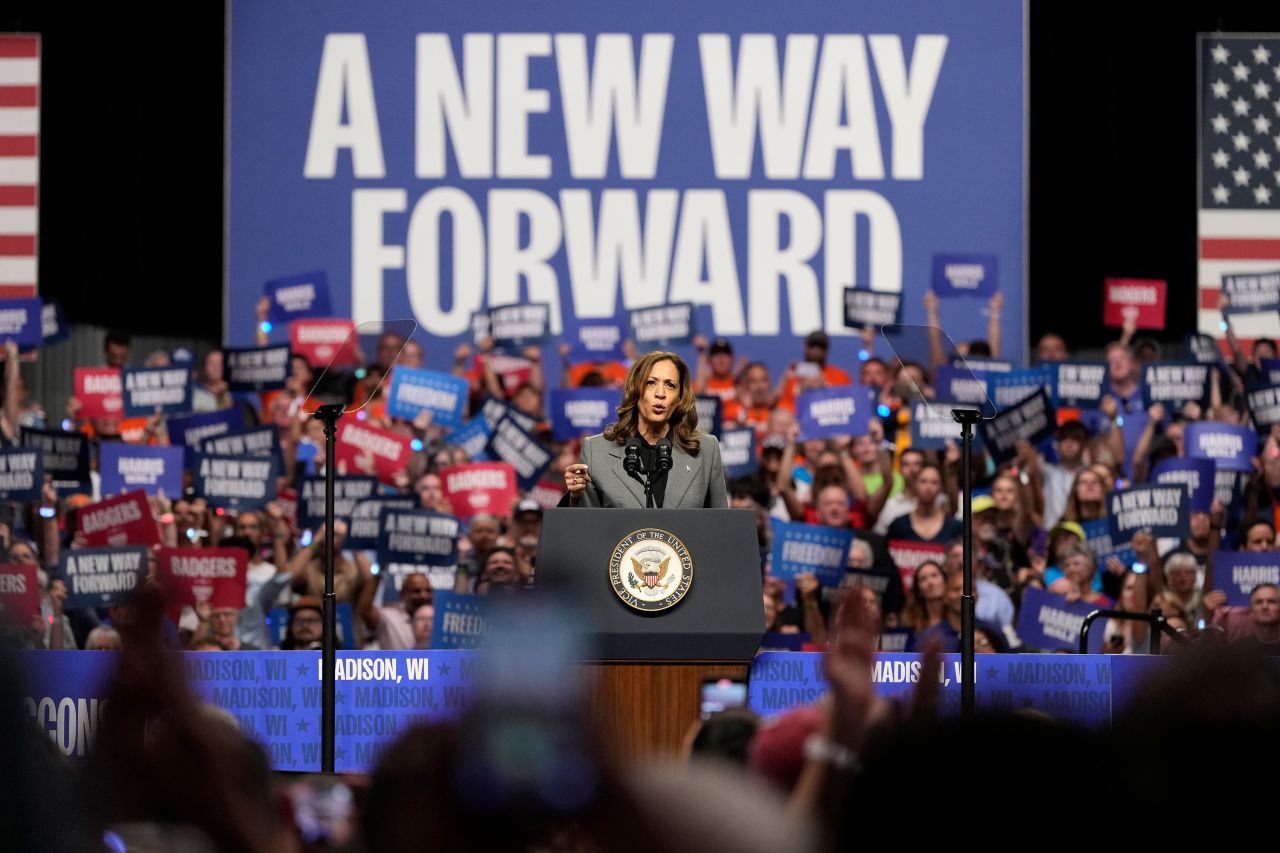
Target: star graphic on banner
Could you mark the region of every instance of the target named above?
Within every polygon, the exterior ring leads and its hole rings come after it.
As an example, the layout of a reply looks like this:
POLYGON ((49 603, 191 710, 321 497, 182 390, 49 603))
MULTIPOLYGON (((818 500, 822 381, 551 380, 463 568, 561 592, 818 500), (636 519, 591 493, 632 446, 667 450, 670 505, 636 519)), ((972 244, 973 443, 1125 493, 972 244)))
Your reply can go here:
POLYGON ((1253 159, 1256 167, 1261 170, 1269 168, 1271 157, 1266 151, 1259 150, 1253 154, 1253 159))
POLYGON ((1230 192, 1222 183, 1220 183, 1211 189, 1215 203, 1222 204, 1228 204, 1230 192))
POLYGON ((1256 203, 1261 204, 1269 204, 1271 195, 1271 190, 1264 185, 1259 185, 1253 189, 1256 203))
POLYGON ((1242 167, 1239 167, 1232 173, 1237 186, 1247 186, 1251 175, 1251 173, 1242 167))
POLYGON ((1258 116, 1253 119, 1253 125, 1257 133, 1262 134, 1268 133, 1270 129, 1270 120, 1264 116, 1258 116))
POLYGON ((1249 76, 1249 68, 1242 63, 1244 62, 1239 62, 1234 66, 1232 66, 1232 73, 1235 80, 1243 82, 1247 80, 1249 76))
POLYGON ((304 664, 301 664, 296 667, 296 672, 299 677, 305 677, 308 675, 309 671, 308 667, 304 664))
POLYGON ((1216 168, 1227 168, 1229 164, 1229 155, 1223 150, 1220 148, 1215 151, 1211 155, 1213 163, 1216 168))
POLYGON ((1034 708, 1035 706, 1034 697, 1028 694, 1024 694, 1021 698, 1021 707, 1028 708, 1034 708))
POLYGON ((1257 81, 1252 87, 1256 98, 1260 99, 1260 100, 1268 98, 1271 90, 1271 86, 1264 81, 1257 81))
POLYGON ((298 733, 308 732, 309 728, 309 721, 305 720, 298 720, 296 724, 298 733))
POLYGON ((1224 134, 1228 132, 1229 123, 1228 119, 1220 113, 1211 120, 1215 133, 1220 133, 1224 134))
POLYGON ((1246 116, 1249 111, 1249 103, 1243 97, 1238 97, 1237 99, 1231 102, 1234 111, 1237 116, 1246 116))
POLYGON ((336 704, 344 704, 345 702, 346 696, 345 692, 335 692, 335 700, 336 704))
POLYGON ((1231 53, 1221 44, 1217 44, 1210 51, 1215 64, 1226 64, 1231 53))
POLYGON ((347 755, 347 751, 345 748, 337 747, 335 750, 335 758, 339 760, 345 760, 347 755))
POLYGON ((1251 138, 1242 132, 1239 132, 1231 138, 1236 151, 1245 151, 1248 149, 1251 138))
POLYGON ((999 672, 998 668, 991 667, 986 670, 986 676, 987 680, 992 681, 998 680, 999 672))
POLYGON ((1222 80, 1217 80, 1210 86, 1214 97, 1224 99, 1227 97, 1229 88, 1228 84, 1222 80))
POLYGON ((437 668, 438 676, 444 677, 449 675, 450 669, 449 665, 446 663, 441 663, 437 668))
POLYGON ((1253 49, 1252 53, 1256 64, 1268 64, 1271 54, 1270 50, 1261 44, 1253 49))

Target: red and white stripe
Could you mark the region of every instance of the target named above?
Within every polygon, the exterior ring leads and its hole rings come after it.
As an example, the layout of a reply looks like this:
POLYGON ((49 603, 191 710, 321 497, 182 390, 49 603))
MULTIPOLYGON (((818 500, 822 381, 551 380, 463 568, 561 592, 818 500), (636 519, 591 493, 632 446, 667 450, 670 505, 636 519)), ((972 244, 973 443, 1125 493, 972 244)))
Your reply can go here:
MULTIPOLYGON (((1251 211, 1199 210, 1198 278, 1199 286, 1198 328, 1200 332, 1217 338, 1222 336, 1219 324, 1222 316, 1217 308, 1222 275, 1280 271, 1280 211, 1251 211)), ((1266 313, 1233 316, 1232 323, 1238 337, 1248 341, 1261 337, 1280 338, 1280 314, 1266 313)))
POLYGON ((38 245, 39 112, 40 90, 40 39, 39 35, 9 34, 0 36, 0 298, 27 297, 38 293, 38 245))

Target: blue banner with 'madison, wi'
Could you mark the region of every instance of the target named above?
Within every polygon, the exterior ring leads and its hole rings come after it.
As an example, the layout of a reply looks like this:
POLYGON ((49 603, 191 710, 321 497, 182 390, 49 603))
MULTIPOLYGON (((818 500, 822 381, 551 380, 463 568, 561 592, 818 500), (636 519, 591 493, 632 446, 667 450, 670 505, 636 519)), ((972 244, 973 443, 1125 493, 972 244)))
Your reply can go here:
MULTIPOLYGON (((802 354, 803 336, 819 328, 833 336, 832 362, 853 368, 859 340, 842 322, 846 287, 903 294, 902 322, 921 323, 935 254, 991 257, 1004 295, 1004 358, 1023 356, 1024 270, 1025 4, 1020 0, 869 2, 849 10, 826 0, 778 4, 653 2, 625 5, 566 0, 457 6, 438 0, 232 2, 229 45, 227 344, 252 345, 256 306, 266 282, 316 269, 328 271, 332 313, 361 322, 413 317, 428 340, 427 367, 440 368, 468 337, 471 315, 490 307, 523 303, 549 304, 551 333, 653 307, 690 302, 700 335, 724 337, 777 372, 802 354)), ((944 303, 941 320, 956 341, 984 337, 987 318, 964 299, 944 303)), ((270 333, 278 343, 289 339, 282 323, 270 333)))

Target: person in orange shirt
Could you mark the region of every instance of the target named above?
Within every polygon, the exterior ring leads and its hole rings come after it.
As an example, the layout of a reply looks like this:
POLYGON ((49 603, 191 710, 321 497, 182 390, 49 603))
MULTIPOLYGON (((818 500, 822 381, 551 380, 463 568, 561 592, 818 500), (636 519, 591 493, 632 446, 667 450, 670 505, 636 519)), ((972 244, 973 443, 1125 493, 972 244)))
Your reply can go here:
MULTIPOLYGON (((693 342, 698 353, 697 364, 697 379, 695 386, 697 394, 718 396, 725 405, 736 399, 736 384, 734 378, 734 354, 730 342, 724 338, 717 338, 708 346, 705 337, 697 336, 693 342)), ((745 360, 740 360, 739 368, 745 365, 745 360)))
POLYGON ((851 377, 843 370, 827 363, 830 344, 829 336, 821 329, 809 334, 805 340, 804 360, 800 362, 793 362, 781 379, 776 393, 779 406, 793 410, 795 406, 795 398, 800 380, 820 373, 825 381, 825 386, 829 387, 853 384, 851 377))
POLYGON ((762 362, 750 362, 738 373, 735 391, 735 398, 725 403, 722 409, 722 420, 725 425, 751 426, 755 428, 758 434, 763 434, 767 428, 771 411, 771 385, 768 369, 762 362))

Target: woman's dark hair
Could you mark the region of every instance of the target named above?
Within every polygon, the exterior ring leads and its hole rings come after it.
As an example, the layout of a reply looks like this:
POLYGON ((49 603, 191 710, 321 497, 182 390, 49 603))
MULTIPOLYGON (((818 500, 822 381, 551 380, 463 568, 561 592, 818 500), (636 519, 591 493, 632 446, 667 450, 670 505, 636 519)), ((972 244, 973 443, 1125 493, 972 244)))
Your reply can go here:
POLYGON ((699 439, 702 433, 698 428, 696 402, 688 367, 680 357, 670 352, 656 351, 645 354, 632 365, 624 382, 622 402, 617 409, 618 420, 606 428, 603 434, 605 439, 623 445, 632 436, 639 432, 639 416, 638 404, 643 392, 645 383, 654 366, 663 361, 671 361, 678 371, 680 386, 677 399, 672 408, 669 422, 672 440, 683 450, 691 455, 697 455, 700 447, 699 439))

